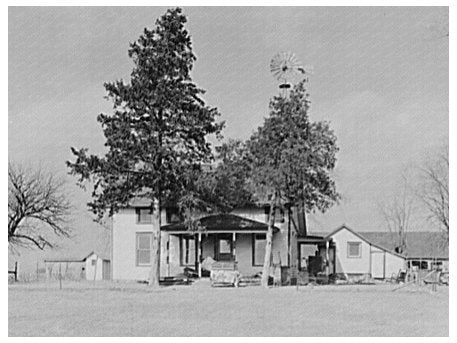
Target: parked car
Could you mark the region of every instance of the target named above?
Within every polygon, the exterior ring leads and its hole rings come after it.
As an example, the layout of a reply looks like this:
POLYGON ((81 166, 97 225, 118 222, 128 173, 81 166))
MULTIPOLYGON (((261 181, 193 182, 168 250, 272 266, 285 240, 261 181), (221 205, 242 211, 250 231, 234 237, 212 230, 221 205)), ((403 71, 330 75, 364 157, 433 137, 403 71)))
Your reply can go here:
POLYGON ((441 272, 439 278, 439 283, 442 284, 449 285, 449 272, 441 272))

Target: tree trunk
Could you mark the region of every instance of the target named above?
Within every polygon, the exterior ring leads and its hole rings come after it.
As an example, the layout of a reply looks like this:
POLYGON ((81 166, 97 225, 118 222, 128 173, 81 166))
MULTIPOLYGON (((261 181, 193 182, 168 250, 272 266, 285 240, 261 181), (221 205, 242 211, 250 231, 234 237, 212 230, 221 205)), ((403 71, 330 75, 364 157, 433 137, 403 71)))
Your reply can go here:
POLYGON ((160 268, 160 243, 161 237, 160 233, 161 221, 161 203, 159 199, 154 203, 153 208, 152 233, 151 258, 151 266, 149 282, 149 286, 155 288, 159 288, 160 268))
POLYGON ((298 203, 297 209, 298 227, 298 231, 300 236, 306 236, 307 234, 307 228, 306 217, 305 204, 304 200, 299 200, 298 203))
POLYGON ((266 242, 265 255, 262 273, 261 285, 266 288, 268 288, 268 283, 270 272, 270 266, 272 251, 273 229, 275 222, 276 195, 275 193, 270 203, 270 211, 269 216, 268 227, 266 237, 266 242))

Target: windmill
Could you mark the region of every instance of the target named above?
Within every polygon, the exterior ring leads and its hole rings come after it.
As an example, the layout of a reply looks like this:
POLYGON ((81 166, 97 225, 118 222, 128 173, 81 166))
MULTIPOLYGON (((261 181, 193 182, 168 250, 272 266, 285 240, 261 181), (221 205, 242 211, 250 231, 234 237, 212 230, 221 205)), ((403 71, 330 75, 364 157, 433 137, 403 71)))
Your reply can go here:
MULTIPOLYGON (((290 82, 303 80, 304 75, 311 73, 304 68, 296 57, 294 53, 290 52, 280 52, 273 57, 270 63, 270 70, 272 74, 280 83, 279 87, 283 92, 283 96, 287 96, 287 90, 292 87, 290 82)), ((307 77, 304 77, 305 81, 309 81, 307 77)), ((308 70, 312 69, 307 67, 308 70)))
MULTIPOLYGON (((270 63, 270 70, 273 76, 280 82, 279 87, 282 92, 282 97, 287 99, 289 89, 291 88, 291 82, 303 81, 308 82, 307 74, 310 74, 311 67, 304 68, 296 57, 292 52, 280 52, 273 57, 270 63)), ((299 231, 306 236, 307 234, 307 230, 306 213, 304 207, 302 209, 298 214, 298 223, 299 231)))

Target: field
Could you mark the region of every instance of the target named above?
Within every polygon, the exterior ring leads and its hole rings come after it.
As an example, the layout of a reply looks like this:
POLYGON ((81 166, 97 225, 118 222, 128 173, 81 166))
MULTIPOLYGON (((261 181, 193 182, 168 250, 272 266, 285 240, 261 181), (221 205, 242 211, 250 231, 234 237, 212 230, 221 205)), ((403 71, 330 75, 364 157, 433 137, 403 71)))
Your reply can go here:
POLYGON ((153 291, 143 284, 107 282, 92 283, 88 282, 64 282, 62 291, 56 283, 21 283, 9 285, 9 336, 449 336, 448 286, 439 286, 437 292, 431 292, 429 288, 412 286, 392 292, 393 285, 349 286, 301 286, 298 290, 294 287, 275 288, 266 290, 259 287, 233 288, 211 288, 207 282, 202 281, 191 286, 164 287, 153 291))

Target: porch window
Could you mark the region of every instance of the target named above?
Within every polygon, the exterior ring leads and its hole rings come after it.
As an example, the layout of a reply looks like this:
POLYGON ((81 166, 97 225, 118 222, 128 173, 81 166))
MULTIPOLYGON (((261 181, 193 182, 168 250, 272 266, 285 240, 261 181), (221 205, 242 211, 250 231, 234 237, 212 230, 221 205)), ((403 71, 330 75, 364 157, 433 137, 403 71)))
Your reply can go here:
POLYGON ((139 266, 146 266, 150 265, 151 261, 151 253, 152 237, 152 233, 137 233, 136 236, 136 265, 139 266))
POLYGON ((215 248, 215 255, 217 260, 220 261, 232 261, 234 257, 233 254, 232 234, 218 234, 216 237, 217 244, 215 248))
POLYGON ((136 209, 137 219, 137 223, 140 224, 152 224, 152 212, 150 208, 138 208, 136 209))
POLYGON ((191 266, 195 265, 195 256, 196 252, 195 241, 194 237, 188 236, 181 236, 180 245, 180 262, 182 266, 191 266))
POLYGON ((347 245, 347 256, 350 258, 361 258, 361 242, 348 242, 347 245))
POLYGON ((266 240, 266 234, 253 234, 253 260, 252 262, 253 266, 263 266, 265 256, 266 240))

